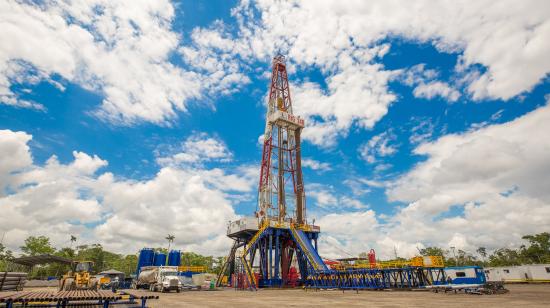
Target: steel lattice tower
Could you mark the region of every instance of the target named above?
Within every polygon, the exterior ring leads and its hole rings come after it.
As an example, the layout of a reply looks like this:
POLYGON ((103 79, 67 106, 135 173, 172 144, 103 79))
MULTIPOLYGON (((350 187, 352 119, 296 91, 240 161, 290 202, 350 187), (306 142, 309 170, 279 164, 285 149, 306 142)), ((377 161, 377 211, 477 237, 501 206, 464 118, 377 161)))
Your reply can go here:
POLYGON ((294 116, 292 109, 292 103, 285 61, 284 56, 278 55, 273 59, 270 89, 267 105, 266 123, 259 185, 259 199, 257 215, 261 220, 268 219, 275 219, 282 222, 289 217, 289 204, 294 210, 292 217, 296 223, 301 224, 305 223, 305 198, 301 166, 301 131, 304 126, 304 120, 299 117, 294 116))
POLYGON ((234 244, 219 274, 218 281, 228 272, 230 277, 239 277, 233 282, 246 280, 249 287, 270 287, 293 286, 304 283, 307 276, 315 270, 326 270, 327 268, 317 251, 317 239, 320 231, 319 227, 306 223, 306 205, 301 166, 301 132, 304 127, 304 120, 293 114, 292 103, 285 60, 284 56, 278 55, 272 61, 272 74, 267 102, 266 125, 265 129, 258 192, 258 201, 255 217, 245 217, 229 224, 227 235, 234 240, 234 244), (242 272, 235 271, 237 263, 241 265, 242 272), (236 252, 242 248, 242 252, 236 252))

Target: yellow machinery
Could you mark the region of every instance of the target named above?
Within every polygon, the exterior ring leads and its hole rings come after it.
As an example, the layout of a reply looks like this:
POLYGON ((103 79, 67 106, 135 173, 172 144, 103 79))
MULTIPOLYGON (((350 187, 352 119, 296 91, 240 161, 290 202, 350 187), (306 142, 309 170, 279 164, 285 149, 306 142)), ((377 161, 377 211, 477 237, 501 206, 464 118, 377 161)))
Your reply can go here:
POLYGON ((408 260, 400 260, 380 261, 373 264, 366 263, 358 264, 341 264, 333 265, 332 268, 339 270, 349 269, 356 268, 354 269, 367 268, 374 268, 381 269, 392 268, 415 267, 436 268, 440 268, 444 267, 443 257, 439 256, 418 256, 408 260))
POLYGON ((98 286, 98 282, 96 278, 92 277, 90 273, 94 264, 92 261, 74 261, 72 265, 72 269, 66 274, 62 278, 60 282, 59 289, 60 291, 63 290, 67 291, 72 290, 97 290, 98 286))

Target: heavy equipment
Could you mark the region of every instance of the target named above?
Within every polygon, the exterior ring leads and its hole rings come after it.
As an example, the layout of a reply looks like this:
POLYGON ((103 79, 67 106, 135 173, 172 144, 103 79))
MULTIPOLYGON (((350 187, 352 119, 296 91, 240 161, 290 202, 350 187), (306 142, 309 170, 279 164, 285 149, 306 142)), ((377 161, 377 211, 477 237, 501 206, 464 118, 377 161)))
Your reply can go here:
POLYGON ((169 292, 173 290, 179 293, 182 289, 183 286, 179 278, 178 273, 178 266, 145 266, 140 269, 140 272, 133 286, 133 288, 137 289, 142 288, 147 288, 153 292, 169 292))
POLYGON ((59 291, 82 290, 98 290, 98 280, 90 275, 94 264, 94 262, 90 261, 73 261, 71 266, 71 270, 64 275, 60 281, 59 286, 59 291))

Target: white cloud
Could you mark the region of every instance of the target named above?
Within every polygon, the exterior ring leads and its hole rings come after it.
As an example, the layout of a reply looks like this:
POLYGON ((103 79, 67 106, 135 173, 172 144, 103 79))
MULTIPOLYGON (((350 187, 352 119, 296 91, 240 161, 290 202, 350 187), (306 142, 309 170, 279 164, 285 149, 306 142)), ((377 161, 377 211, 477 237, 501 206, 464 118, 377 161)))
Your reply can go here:
MULTIPOLYGON (((34 163, 27 143, 33 138, 26 133, 1 130, 0 135, 0 157, 5 158, 0 160, 0 207, 2 211, 0 218, 0 233, 5 233, 4 243, 11 249, 17 250, 25 238, 30 235, 45 235, 51 238, 55 246, 68 245, 68 234, 76 234, 81 243, 102 243, 106 248, 123 253, 132 253, 145 246, 161 246, 165 244, 164 236, 169 233, 177 236, 174 245, 201 253, 223 255, 231 242, 225 235, 225 227, 228 221, 237 218, 232 206, 252 193, 258 175, 248 166, 237 166, 232 173, 217 168, 207 169, 199 165, 180 164, 164 167, 151 179, 138 181, 118 178, 111 173, 98 171, 108 163, 97 156, 79 152, 73 152, 74 159, 68 163, 60 163, 54 155, 42 167, 34 163), (85 227, 86 223, 92 223, 92 227, 85 227)), ((208 159, 219 159, 227 157, 228 149, 200 134, 201 138, 189 138, 183 145, 193 145, 192 149, 200 148, 208 159)))
POLYGON ((179 35, 171 31, 171 24, 174 17, 174 9, 169 1, 113 1, 98 0, 74 2, 45 1, 38 5, 7 0, 1 3, 3 26, 0 37, 3 43, 0 49, 0 101, 12 105, 24 106, 29 104, 12 91, 11 86, 15 84, 35 84, 41 81, 56 83, 51 79, 54 74, 66 81, 78 84, 84 88, 101 93, 105 98, 96 114, 110 121, 127 124, 142 120, 161 124, 175 117, 175 111, 185 111, 188 99, 200 97, 200 75, 185 71, 169 62, 169 56, 179 45, 179 35))
POLYGON ((448 83, 437 81, 431 81, 433 82, 419 84, 419 85, 415 87, 413 93, 415 97, 420 98, 432 99, 438 96, 447 100, 453 102, 457 101, 461 94, 456 90, 450 87, 448 83))
POLYGON ((329 164, 325 162, 320 162, 311 158, 303 158, 302 161, 302 167, 310 168, 310 169, 318 171, 326 171, 331 170, 330 164, 329 164))
POLYGON ((416 148, 415 154, 426 155, 428 159, 397 180, 387 192, 390 201, 401 201, 410 203, 392 219, 396 224, 395 233, 407 231, 404 239, 420 238, 441 244, 448 241, 457 234, 464 238, 465 247, 471 249, 479 245, 491 247, 519 243, 521 235, 547 231, 550 227, 550 223, 542 218, 550 214, 550 194, 547 188, 550 184, 550 162, 547 154, 550 148, 550 144, 546 135, 549 130, 550 110, 549 106, 545 106, 511 122, 489 126, 467 133, 446 135, 431 143, 425 143, 416 148), (436 217, 453 209, 459 209, 459 213, 443 219, 436 217))
POLYGON ((550 128, 550 106, 547 105, 508 123, 490 125, 475 131, 443 136, 432 142, 421 143, 415 150, 416 154, 427 156, 427 160, 422 162, 393 182, 384 182, 362 179, 356 179, 347 183, 355 185, 355 189, 363 188, 359 184, 385 189, 390 202, 405 202, 406 206, 394 208, 394 214, 360 214, 356 213, 326 214, 317 219, 322 229, 321 254, 334 257, 350 254, 356 255, 373 247, 382 258, 394 257, 394 247, 400 257, 410 257, 417 254, 417 249, 433 245, 448 249, 451 245, 471 252, 481 246, 491 249, 506 247, 516 247, 523 244, 522 235, 546 232, 550 229, 549 217, 550 213, 550 161, 548 157, 550 142, 546 135, 550 128), (363 232, 350 231, 350 226, 363 226, 363 232))
POLYGON ((343 197, 334 191, 334 187, 327 185, 317 183, 313 183, 306 186, 307 189, 306 194, 309 199, 313 199, 316 201, 313 203, 309 203, 311 209, 311 205, 315 205, 320 208, 321 211, 326 210, 334 210, 338 209, 343 210, 360 210, 368 208, 368 206, 360 201, 351 197, 343 195, 343 197))
POLYGON ((430 139, 434 135, 435 126, 430 119, 422 119, 418 120, 418 124, 411 128, 411 134, 409 138, 409 142, 414 145, 422 143, 430 139))
MULTIPOLYGON (((21 170, 31 165, 32 160, 27 143, 32 139, 32 136, 22 132, 13 132, 10 130, 0 130, 0 154, 0 174, 3 175, 9 175, 16 171, 21 170)), ((6 177, 0 177, 0 197, 4 195, 6 189, 12 189, 10 186, 13 179, 6 177)))
POLYGON ((195 132, 183 142, 180 147, 174 149, 170 149, 171 154, 167 155, 158 152, 156 162, 162 166, 175 166, 183 164, 189 164, 202 163, 210 161, 228 162, 232 160, 233 154, 229 151, 224 143, 219 139, 210 137, 205 133, 195 132))
MULTIPOLYGON (((67 80, 105 96, 97 115, 112 122, 129 124, 142 120, 164 125, 174 119, 178 111, 186 111, 189 101, 209 95, 230 94, 249 82, 248 72, 258 73, 255 63, 268 61, 277 49, 289 55, 291 70, 318 69, 323 74, 325 86, 307 81, 295 81, 292 91, 297 112, 306 117, 309 126, 303 137, 315 144, 326 147, 334 146, 339 137, 345 137, 353 127, 370 128, 386 114, 389 106, 398 98, 388 90, 388 82, 401 71, 388 71, 379 61, 391 49, 384 39, 390 36, 434 45, 442 52, 460 53, 460 60, 451 79, 465 86, 475 99, 492 98, 508 99, 531 89, 550 72, 550 43, 545 39, 550 33, 549 4, 545 1, 510 1, 505 4, 487 0, 469 4, 453 1, 444 2, 372 1, 362 3, 297 1, 290 3, 277 1, 243 2, 231 11, 239 26, 234 30, 218 20, 206 28, 196 28, 191 32, 189 44, 182 44, 179 35, 171 30, 175 10, 169 1, 118 1, 92 0, 88 2, 61 3, 50 1, 37 5, 6 0, 0 4, 5 23, 0 37, 4 43, 0 49, 0 98, 3 103, 40 109, 45 109, 41 104, 21 99, 12 87, 16 84, 35 84, 41 81, 49 82, 61 89, 67 80), (186 65, 186 69, 173 64, 169 57, 178 51, 186 65), (55 80, 56 76, 61 76, 61 83, 55 80)), ((422 97, 442 96, 452 101, 459 98, 454 86, 438 80, 417 87, 415 92, 422 97)))
POLYGON ((550 59, 546 56, 550 51, 550 42, 544 38, 550 36, 550 4, 544 1, 510 1, 503 3, 486 0, 474 4, 452 1, 434 2, 430 1, 371 1, 362 3, 335 1, 314 2, 310 1, 281 2, 277 1, 243 2, 231 12, 239 24, 237 35, 231 35, 224 24, 218 21, 209 29, 198 29, 193 32, 195 56, 186 55, 207 69, 218 71, 224 67, 226 59, 231 59, 232 69, 225 68, 226 72, 253 70, 248 64, 257 61, 268 61, 276 51, 281 51, 289 56, 291 71, 314 68, 320 70, 326 86, 306 80, 293 82, 292 89, 296 113, 306 117, 308 129, 304 131, 304 138, 312 143, 326 147, 334 146, 339 137, 345 137, 354 125, 360 128, 370 128, 386 114, 389 106, 398 98, 388 89, 388 82, 408 69, 389 71, 380 64, 380 59, 389 52, 390 46, 384 38, 396 37, 421 43, 432 43, 439 51, 459 54, 459 61, 450 79, 454 84, 436 80, 437 70, 425 70, 425 82, 416 84, 415 96, 429 98, 438 96, 454 102, 461 96, 456 87, 464 88, 476 99, 508 99, 531 89, 550 72, 550 59))
POLYGON ((379 157, 384 157, 394 155, 397 151, 397 145, 390 143, 395 141, 396 137, 391 131, 387 131, 378 135, 373 136, 369 141, 361 145, 358 150, 361 157, 363 159, 369 163, 375 163, 379 157))
POLYGON ((403 71, 400 76, 403 83, 414 87, 413 94, 416 98, 432 99, 436 97, 440 97, 450 102, 456 102, 460 96, 460 93, 448 83, 437 80, 440 74, 436 69, 426 69, 426 64, 423 63, 415 65, 410 68, 403 71))

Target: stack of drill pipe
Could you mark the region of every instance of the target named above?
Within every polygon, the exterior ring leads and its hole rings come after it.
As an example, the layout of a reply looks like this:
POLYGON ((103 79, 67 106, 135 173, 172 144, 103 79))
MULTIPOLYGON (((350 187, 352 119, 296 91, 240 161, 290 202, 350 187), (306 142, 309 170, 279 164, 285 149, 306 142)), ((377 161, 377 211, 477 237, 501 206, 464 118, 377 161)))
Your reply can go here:
POLYGON ((18 290, 22 290, 23 286, 26 281, 27 275, 27 273, 21 272, 0 272, 0 291, 18 290))
POLYGON ((38 301, 53 301, 54 294, 50 292, 46 291, 34 291, 32 292, 21 292, 13 293, 7 296, 3 296, 0 300, 2 302, 7 302, 26 303, 38 301))

